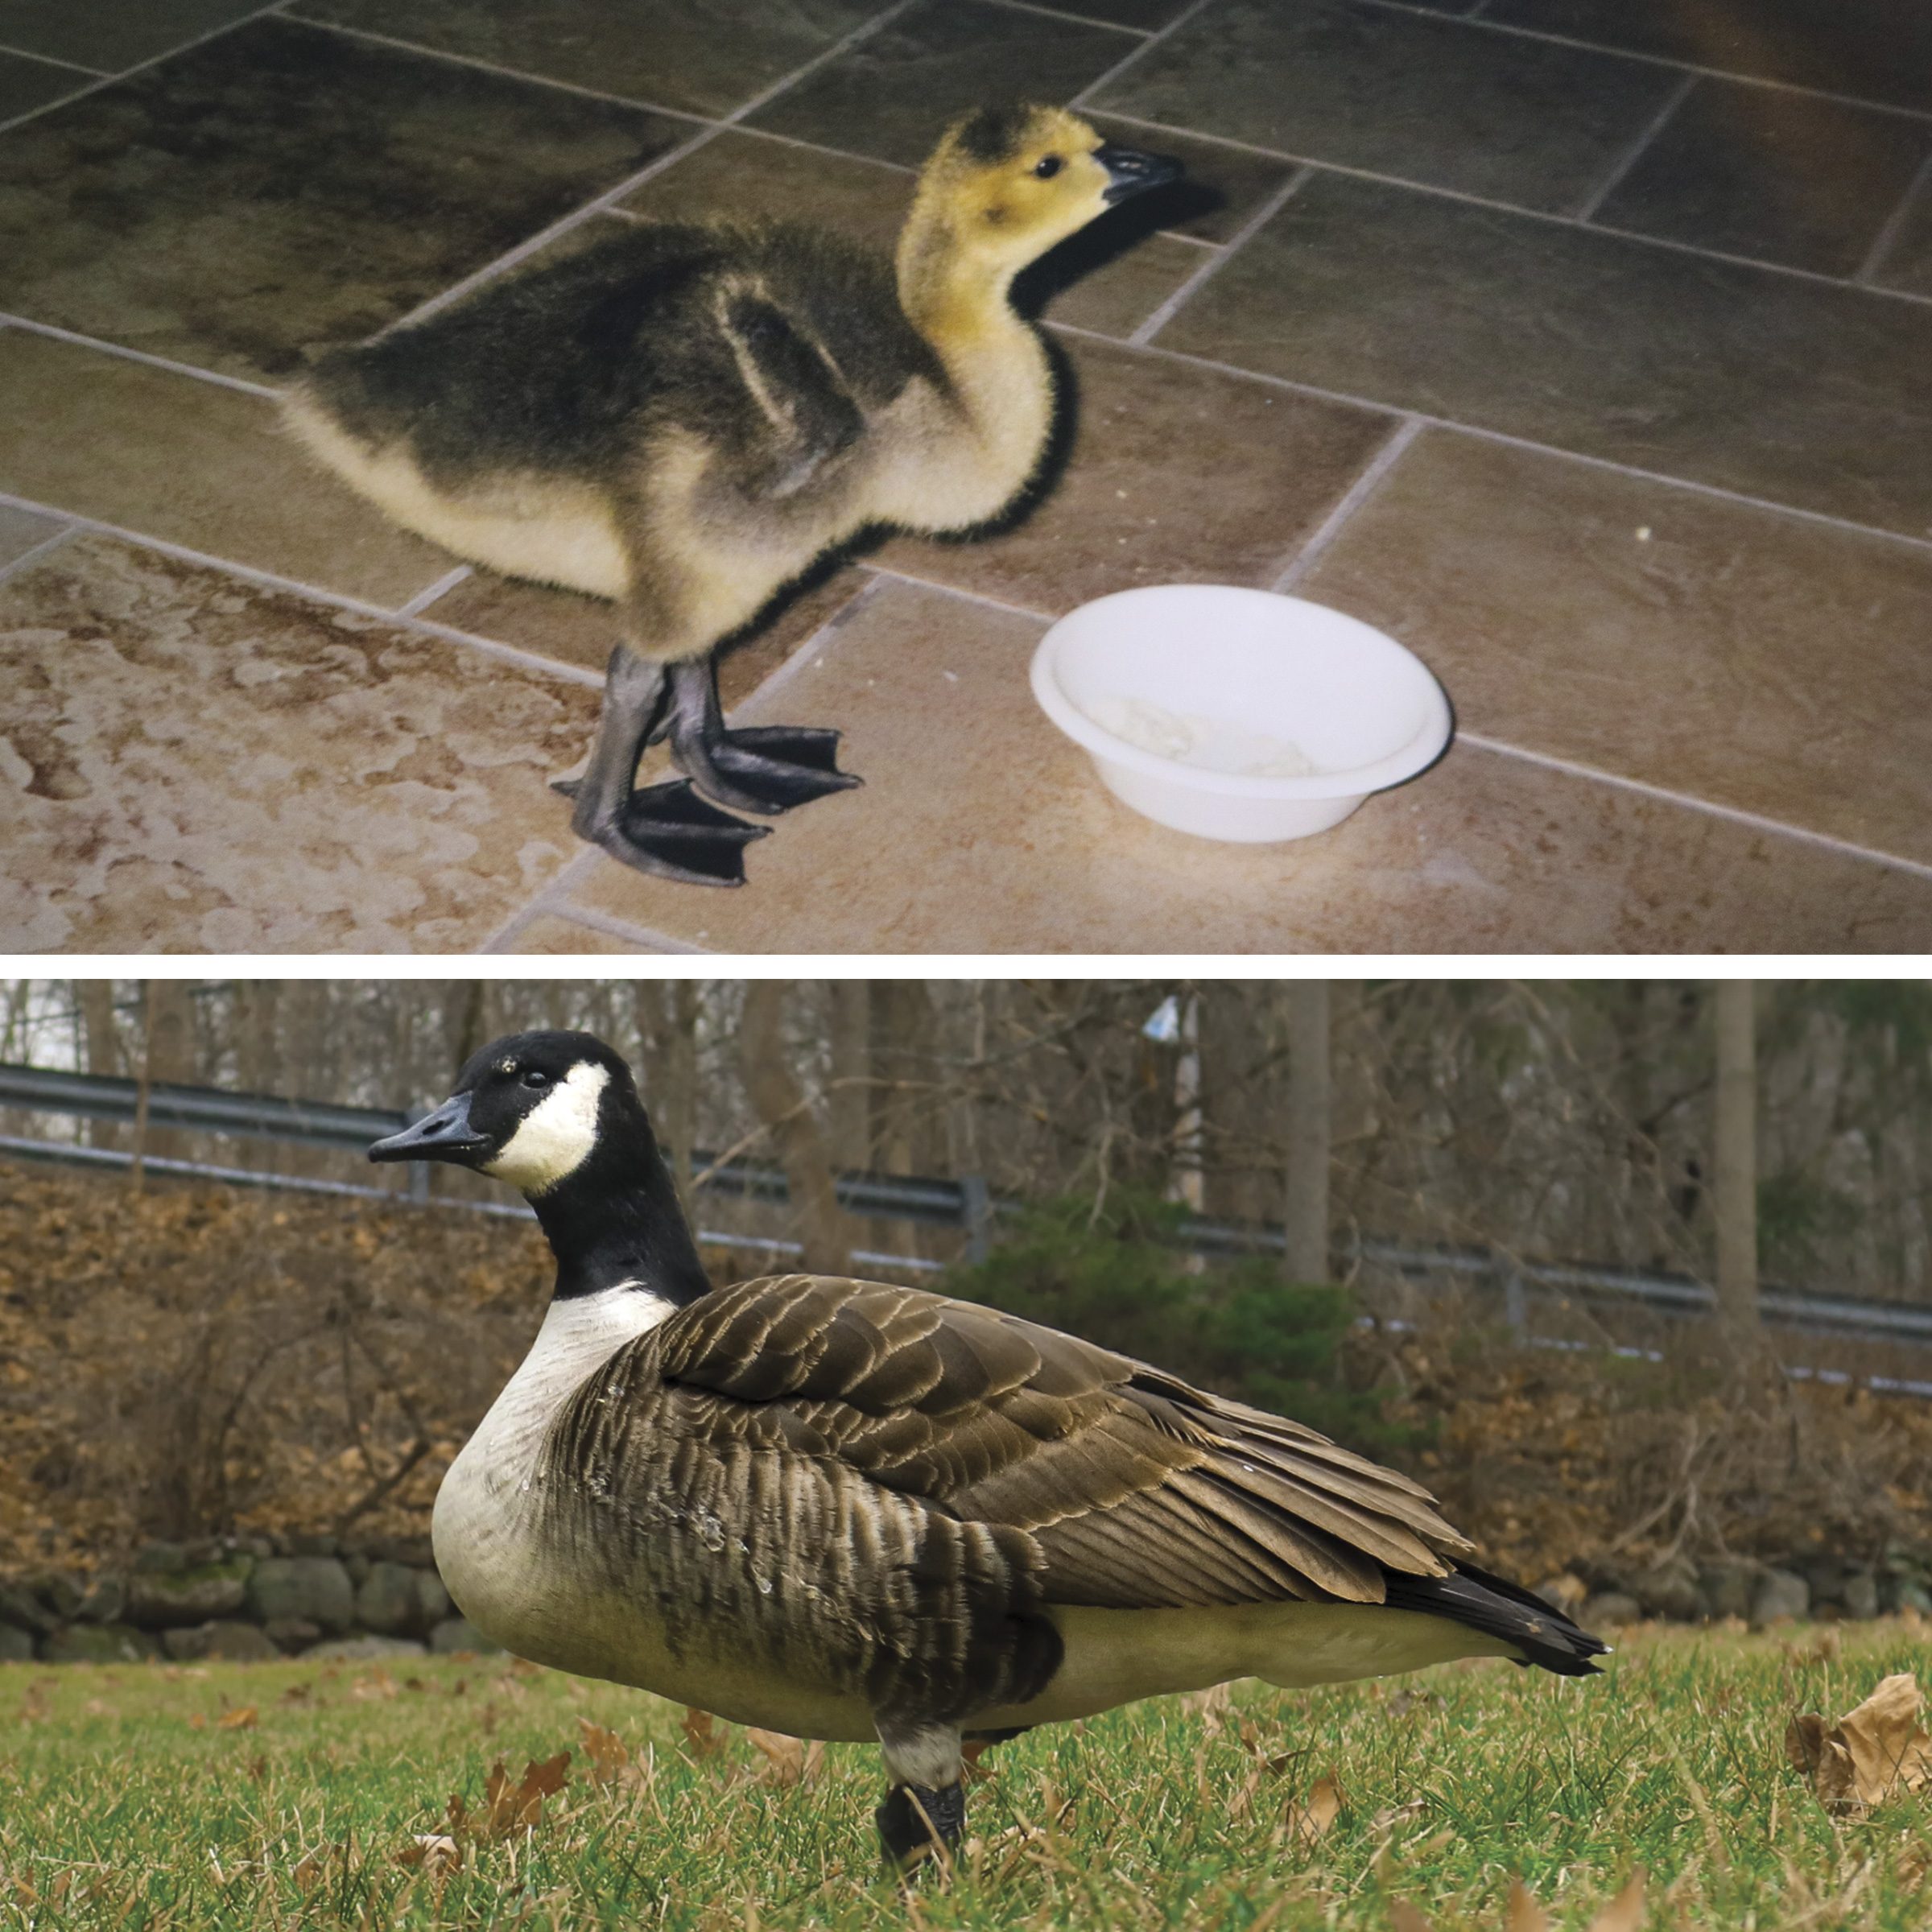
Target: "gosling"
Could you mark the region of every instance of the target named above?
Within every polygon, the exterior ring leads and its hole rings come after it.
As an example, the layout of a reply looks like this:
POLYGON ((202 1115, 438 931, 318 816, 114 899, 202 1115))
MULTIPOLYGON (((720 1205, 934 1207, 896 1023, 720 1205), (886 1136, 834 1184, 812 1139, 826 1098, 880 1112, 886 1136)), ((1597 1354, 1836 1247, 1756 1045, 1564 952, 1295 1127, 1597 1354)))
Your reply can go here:
POLYGON ((535 1344, 443 1480, 431 1525, 439 1569, 464 1615, 505 1648, 553 1668, 640 1686, 740 1723, 799 1736, 879 1743, 890 1789, 875 1817, 886 1857, 898 1866, 956 1844, 964 1827, 962 1744, 1250 1675, 1290 1687, 1396 1674, 1463 1657, 1500 1656, 1567 1676, 1590 1674, 1604 1645, 1524 1590, 1477 1569, 1424 1488, 1296 1423, 1204 1392, 1154 1368, 1051 1329, 934 1293, 861 1280, 797 1274, 711 1286, 625 1062, 590 1034, 536 1031, 499 1039, 470 1059, 440 1108, 369 1149, 374 1161, 450 1161, 518 1186, 531 1203, 558 1262, 555 1293, 535 1344))
POLYGON ((1114 204, 1178 176, 1179 163, 1105 142, 1084 120, 1057 108, 1021 105, 972 112, 950 127, 923 171, 893 261, 836 234, 790 225, 646 225, 321 360, 284 399, 287 422, 323 463, 402 526, 491 569, 610 599, 618 617, 600 723, 584 777, 564 784, 576 834, 642 872, 714 886, 743 883, 745 844, 768 831, 720 808, 774 815, 860 782, 838 767, 836 730, 777 726, 727 729, 719 706, 715 652, 826 552, 874 525, 931 533, 965 531, 997 517, 1023 494, 1047 447, 1055 408, 1053 370, 1038 330, 1013 310, 1009 291, 1018 271, 1114 204), (639 758, 662 739, 682 778, 638 788, 639 758))

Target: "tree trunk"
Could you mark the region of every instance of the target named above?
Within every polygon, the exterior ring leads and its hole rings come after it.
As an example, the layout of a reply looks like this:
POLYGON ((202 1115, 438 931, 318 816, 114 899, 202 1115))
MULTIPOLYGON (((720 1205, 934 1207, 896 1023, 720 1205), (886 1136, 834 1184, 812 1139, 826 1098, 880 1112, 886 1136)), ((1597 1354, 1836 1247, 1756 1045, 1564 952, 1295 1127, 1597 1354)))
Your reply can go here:
POLYGON ((747 982, 739 1029, 741 1078, 755 1115, 770 1135, 789 1183, 795 1225, 804 1246, 803 1265, 807 1272, 841 1274, 848 1269, 855 1230, 836 1199, 835 1171, 826 1135, 807 1104, 806 1096, 791 1066, 782 1026, 785 983, 767 978, 747 982))
POLYGON ((1715 1130, 1715 1205, 1717 1258, 1717 1295, 1720 1317, 1728 1327, 1740 1334, 1757 1330, 1758 1319, 1755 982, 1728 980, 1717 983, 1715 1004, 1717 1080, 1715 1130))
POLYGON ((828 1059, 832 1084, 828 1109, 832 1157, 843 1166, 857 1170, 872 1166, 870 984, 864 980, 842 980, 829 982, 828 1059))
MULTIPOLYGON (((91 1075, 113 1076, 123 1071, 115 1014, 115 982, 105 978, 72 981, 76 1004, 84 1019, 85 1070, 91 1075)), ((94 1120, 88 1124, 89 1144, 97 1147, 122 1147, 126 1144, 127 1131, 120 1123, 94 1120)))
POLYGON ((637 1027, 645 1052, 643 1091, 687 1216, 695 1212, 691 1194, 692 1155, 697 1137, 697 1031, 700 1011, 700 986, 692 980, 636 982, 634 997, 637 1027))
POLYGON ((1331 1063, 1329 983, 1324 980, 1301 980, 1284 983, 1290 1059, 1286 1116, 1286 1271, 1290 1281, 1313 1283, 1330 1281, 1331 1063))

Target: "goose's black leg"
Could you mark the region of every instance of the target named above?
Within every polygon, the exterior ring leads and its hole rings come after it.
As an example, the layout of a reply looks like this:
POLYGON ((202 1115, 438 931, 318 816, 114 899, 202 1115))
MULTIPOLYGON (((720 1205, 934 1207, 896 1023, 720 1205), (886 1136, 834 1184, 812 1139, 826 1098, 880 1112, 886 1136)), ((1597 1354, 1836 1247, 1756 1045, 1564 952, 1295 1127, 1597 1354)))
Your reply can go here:
POLYGON ((708 654, 673 663, 667 669, 669 693, 663 724, 653 735, 668 735, 673 760, 700 789, 722 804, 766 814, 775 814, 863 782, 836 769, 837 730, 823 728, 769 726, 726 729, 717 695, 716 659, 708 654))
POLYGON ((902 1872, 939 1852, 949 1858, 964 1831, 965 1804, 963 1784, 956 1782, 936 1789, 913 1784, 895 1785, 874 1814, 886 1861, 902 1872))
POLYGON ((638 758, 666 712, 668 679, 665 667, 646 662, 620 644, 609 660, 603 708, 588 768, 580 780, 560 782, 555 788, 573 799, 572 830, 624 863, 642 872, 692 883, 734 886, 745 882, 743 848, 752 840, 766 836, 770 828, 747 824, 699 798, 687 778, 633 790, 638 758))
POLYGON ((890 1789, 874 1814, 887 1864, 902 1872, 929 1856, 947 1863, 964 1831, 965 1814, 960 1732, 950 1724, 898 1718, 875 1718, 890 1789))

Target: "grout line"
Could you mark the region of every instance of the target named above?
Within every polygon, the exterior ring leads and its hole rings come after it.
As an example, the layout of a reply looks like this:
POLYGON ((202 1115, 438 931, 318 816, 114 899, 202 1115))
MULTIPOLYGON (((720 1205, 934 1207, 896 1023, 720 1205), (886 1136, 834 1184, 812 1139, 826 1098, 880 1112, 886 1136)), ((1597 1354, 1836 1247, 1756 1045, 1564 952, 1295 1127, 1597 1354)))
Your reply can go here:
POLYGON ((915 177, 920 171, 917 167, 888 161, 766 128, 739 126, 729 130, 741 137, 780 142, 786 146, 856 162, 915 177))
POLYGON ((1229 240, 1187 277, 1127 337, 1128 344, 1143 348, 1207 283, 1215 276, 1238 250, 1286 204, 1313 175, 1315 170, 1305 165, 1297 168, 1274 194, 1268 197, 1229 240))
POLYGON ((1288 593, 1298 584, 1327 550, 1353 515, 1373 496, 1426 426, 1421 417, 1405 416, 1356 481, 1270 587, 1278 593, 1288 593))
POLYGON ((528 85, 539 85, 597 101, 694 122, 708 122, 708 117, 666 106, 654 101, 603 90, 523 69, 516 68, 442 47, 334 21, 291 12, 283 15, 292 23, 471 68, 528 85))
POLYGON ((747 706, 796 681, 815 654, 828 646, 872 598, 878 588, 875 579, 859 584, 843 602, 822 623, 790 651, 782 661, 732 707, 727 720, 736 720, 747 706))
POLYGON ((1862 295, 1932 307, 1932 296, 1887 287, 1875 287, 1765 258, 1740 255, 1605 223, 1583 221, 1575 217, 1501 200, 1443 185, 1269 148, 1227 137, 1202 134, 1194 130, 1178 130, 1114 109, 1107 109, 1109 117, 1137 126, 1167 132, 1185 131, 1192 139, 1294 164, 1322 173, 1369 181, 1412 192, 1426 194, 1530 220, 1583 230, 1594 236, 1611 236, 1639 245, 1856 291, 1862 295))
POLYGON ((1410 3, 1411 0, 1356 0, 1356 3, 1410 14, 1435 20, 1452 19, 1477 25, 1489 32, 1563 46, 1724 81, 1800 94, 1914 120, 1932 121, 1932 110, 1909 108, 1867 97, 1703 64, 1496 20, 1486 15, 1490 0, 1483 0, 1471 13, 1447 16, 1436 9, 1410 3))
POLYGON ((1876 286, 1873 280, 1909 219, 1922 195, 1932 192, 1932 152, 1929 152, 1896 207, 1879 230, 1859 268, 1853 273, 1852 282, 1860 286, 1876 286))
MULTIPOLYGON (((1683 489, 1758 510, 1798 518, 1853 535, 1899 544, 1932 555, 1932 537, 1918 536, 1681 476, 1658 471, 1361 394, 1246 368, 1216 359, 1151 343, 1141 346, 1141 353, 1279 387, 1287 391, 1389 415, 1413 415, 1427 427, 1439 427, 1480 440, 1587 464, 1654 485, 1683 489)), ((1055 320, 1046 325, 1053 330, 1121 348, 1120 339, 1078 325, 1055 320)))
POLYGON ((11 328, 220 386, 270 401, 278 400, 282 392, 271 387, 10 313, 0 312, 0 328, 11 328))
POLYGON ((114 77, 110 70, 103 70, 60 57, 33 52, 10 43, 0 43, 0 55, 5 55, 103 79, 114 77))
POLYGON ((48 536, 41 539, 17 556, 0 565, 0 583, 3 583, 59 547, 75 534, 75 525, 64 523, 48 536))
POLYGON ((394 615, 407 617, 415 617, 473 575, 473 566, 463 564, 452 569, 395 608, 394 615))
POLYGON ((919 576, 909 571, 868 563, 861 566, 881 578, 889 579, 919 588, 951 596, 1007 614, 1048 625, 1056 622, 1060 614, 1035 609, 956 584, 919 576))
POLYGON ((1086 105, 1093 94, 1110 84, 1158 45, 1162 43, 1211 5, 1212 0, 1193 0, 1193 4, 1186 7, 1164 27, 1154 31, 1118 61, 1086 84, 1066 104, 1069 109, 1078 109, 1086 105))
POLYGON ((915 0, 894 0, 893 3, 747 101, 722 118, 720 126, 735 126, 821 67, 827 65, 879 31, 914 5, 915 0))
POLYGON ((1579 222, 1589 222, 1616 188, 1623 182, 1645 151, 1658 136, 1694 89, 1701 84, 1702 76, 1691 73, 1684 75, 1678 85, 1670 90, 1662 105, 1616 163, 1600 185, 1576 208, 1574 218, 1579 222))
POLYGON ((427 319, 593 217, 704 146, 811 72, 865 39, 913 4, 913 0, 898 1, 719 120, 699 122, 695 133, 642 169, 613 186, 389 324, 388 330, 402 329, 427 319))
POLYGON ((266 5, 171 47, 152 57, 100 79, 69 95, 0 122, 0 132, 6 132, 40 114, 58 107, 65 107, 109 85, 116 84, 270 14, 283 4, 283 0, 269 0, 266 5))
POLYGON ((386 326, 384 334, 405 329, 432 316, 606 210, 625 196, 715 138, 722 130, 718 124, 705 124, 691 136, 610 188, 540 229, 510 250, 439 292, 386 326))
POLYGON ((1010 10, 1018 10, 1078 24, 1081 24, 1141 39, 1151 38, 1153 30, 1129 27, 1120 23, 1104 20, 1063 8, 1040 4, 1038 0, 992 0, 992 3, 1010 10))
POLYGON ((1738 823, 1768 833, 1790 838, 1932 881, 1932 865, 1701 797, 1478 733, 1458 729, 1455 741, 1580 778, 1600 782, 1738 823))
POLYGON ((604 675, 485 637, 418 616, 407 616, 353 596, 203 551, 97 518, 60 510, 30 498, 0 491, 0 504, 68 521, 76 530, 93 532, 270 589, 295 594, 379 622, 474 648, 489 655, 579 686, 601 690, 604 675))

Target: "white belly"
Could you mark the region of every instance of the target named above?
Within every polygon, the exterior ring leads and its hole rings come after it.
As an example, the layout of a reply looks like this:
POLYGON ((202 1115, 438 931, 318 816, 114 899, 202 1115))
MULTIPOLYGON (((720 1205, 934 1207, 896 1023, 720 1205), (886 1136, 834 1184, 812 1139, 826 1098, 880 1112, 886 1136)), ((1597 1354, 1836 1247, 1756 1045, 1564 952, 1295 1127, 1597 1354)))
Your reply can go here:
POLYGON ((454 496, 432 485, 401 445, 377 453, 365 448, 298 390, 284 400, 284 417, 313 453, 352 488, 405 527, 464 557, 506 574, 551 584, 613 600, 623 597, 629 585, 630 568, 606 501, 597 491, 559 479, 534 475, 493 480, 488 489, 470 495, 454 496))

